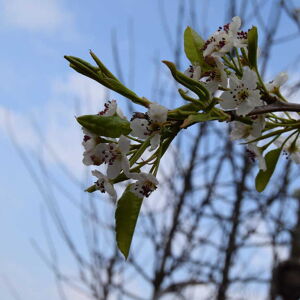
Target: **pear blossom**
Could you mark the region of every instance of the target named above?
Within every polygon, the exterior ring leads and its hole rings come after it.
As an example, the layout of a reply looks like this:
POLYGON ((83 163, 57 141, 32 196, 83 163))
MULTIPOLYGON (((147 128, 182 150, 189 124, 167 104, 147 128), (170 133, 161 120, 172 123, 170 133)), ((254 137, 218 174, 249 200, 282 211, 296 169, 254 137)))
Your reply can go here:
POLYGON ((108 164, 107 173, 107 177, 111 179, 117 177, 120 173, 122 169, 127 176, 129 175, 129 163, 128 159, 126 155, 130 149, 130 141, 125 136, 121 135, 117 144, 115 143, 101 143, 96 146, 96 153, 101 160, 101 163, 105 163, 108 164))
POLYGON ((228 82, 228 78, 226 73, 224 69, 224 65, 223 64, 219 58, 215 58, 216 68, 208 72, 207 75, 205 82, 205 86, 209 91, 210 93, 214 93, 218 88, 220 86, 224 88, 227 88, 228 82))
POLYGON ((119 107, 118 108, 116 100, 112 100, 107 102, 104 104, 104 109, 98 113, 98 115, 105 116, 112 116, 116 114, 120 117, 122 118, 126 118, 125 117, 123 113, 119 107))
POLYGON ((259 169, 265 171, 266 169, 266 162, 264 157, 263 157, 261 149, 257 146, 257 143, 249 143, 247 146, 247 151, 251 159, 253 160, 256 158, 258 161, 259 165, 259 169))
POLYGON ((215 63, 215 68, 211 70, 206 72, 202 75, 203 79, 204 80, 200 81, 201 77, 201 67, 199 66, 189 66, 189 68, 183 73, 188 77, 200 82, 207 88, 210 93, 214 93, 218 88, 220 84, 223 88, 227 88, 228 78, 227 80, 227 75, 224 69, 224 65, 220 59, 216 57, 216 58, 213 59, 214 65, 215 63))
POLYGON ((143 173, 131 173, 131 178, 138 180, 133 184, 131 186, 131 192, 135 194, 136 196, 140 198, 149 197, 152 192, 157 188, 158 182, 158 181, 154 175, 150 173, 149 174, 145 173, 141 172, 143 173))
POLYGON ((265 120, 265 115, 263 114, 259 115, 250 117, 252 118, 252 126, 251 135, 256 138, 260 137, 264 128, 265 128, 266 121, 265 120))
POLYGON ((209 56, 217 57, 218 56, 222 56, 231 51, 234 46, 239 48, 247 46, 247 32, 242 31, 238 31, 241 25, 241 21, 240 17, 236 16, 237 17, 232 18, 232 22, 221 27, 207 40, 205 44, 203 49, 203 53, 204 57, 209 56))
POLYGON ((283 150, 286 155, 292 159, 295 163, 300 164, 300 142, 298 138, 295 141, 295 138, 292 138, 288 140, 285 142, 286 137, 280 137, 274 141, 274 144, 278 147, 282 147, 282 145, 285 141, 284 147, 283 145, 283 150))
POLYGON ((264 115, 260 115, 258 116, 252 117, 252 124, 246 124, 238 121, 234 121, 231 123, 231 127, 230 138, 232 140, 245 139, 252 140, 261 136, 263 130, 265 126, 265 119, 264 115))
POLYGON ((161 135, 160 133, 162 127, 167 120, 168 109, 163 106, 156 103, 151 103, 148 111, 146 114, 140 113, 136 113, 131 120, 130 126, 132 130, 131 135, 135 136, 141 139, 145 139, 152 135, 150 142, 151 146, 149 151, 156 149, 160 142, 161 135))
POLYGON ((188 69, 184 71, 184 74, 188 77, 193 79, 197 81, 200 80, 201 76, 201 68, 200 66, 196 66, 190 65, 188 69))
POLYGON ((88 131, 86 128, 82 127, 82 132, 83 130, 84 135, 83 139, 82 144, 85 150, 88 151, 94 148, 97 144, 97 142, 98 136, 88 131))
POLYGON ((260 94, 259 90, 256 89, 257 85, 257 78, 255 72, 246 67, 244 70, 242 79, 240 80, 234 75, 230 76, 229 82, 229 86, 230 90, 223 93, 220 97, 223 101, 220 102, 221 107, 224 109, 237 109, 237 115, 246 115, 251 112, 254 108, 263 104, 260 94))
POLYGON ((83 146, 85 150, 83 154, 83 163, 86 165, 100 165, 101 163, 101 158, 97 154, 96 147, 99 143, 99 137, 96 135, 88 131, 86 128, 82 127, 83 133, 84 133, 84 137, 82 143, 83 146))
POLYGON ((97 170, 93 170, 91 173, 99 179, 95 182, 96 189, 103 193, 107 192, 111 197, 114 202, 116 201, 117 197, 116 191, 115 190, 113 186, 110 182, 107 176, 104 175, 104 174, 97 170))
POLYGON ((266 87, 269 92, 274 92, 280 88, 283 84, 285 84, 288 79, 288 74, 284 72, 282 72, 278 74, 273 81, 268 82, 270 83, 265 84, 266 87))
POLYGON ((250 134, 252 128, 251 125, 246 124, 238 121, 234 121, 231 123, 231 127, 230 138, 232 141, 236 140, 243 139, 247 138, 250 134))

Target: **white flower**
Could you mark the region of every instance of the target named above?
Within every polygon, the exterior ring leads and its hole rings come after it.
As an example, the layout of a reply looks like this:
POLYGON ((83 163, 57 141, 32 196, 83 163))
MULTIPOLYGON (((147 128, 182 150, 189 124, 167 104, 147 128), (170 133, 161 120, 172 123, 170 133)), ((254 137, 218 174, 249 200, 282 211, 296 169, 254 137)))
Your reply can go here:
POLYGON ((147 197, 157 188, 158 182, 158 181, 154 175, 145 173, 131 173, 131 178, 137 180, 131 187, 131 192, 135 194, 136 196, 140 198, 147 197))
POLYGON ((97 144, 97 142, 98 136, 88 131, 86 128, 82 127, 82 130, 84 134, 84 138, 83 139, 82 144, 85 150, 88 151, 92 150, 97 144))
POLYGON ((131 135, 132 135, 141 139, 146 139, 151 133, 150 123, 147 117, 147 115, 143 114, 144 118, 139 118, 139 117, 132 119, 132 120, 130 124, 131 130, 132 128, 131 135))
MULTIPOLYGON (((286 141, 283 147, 283 149, 286 155, 288 155, 295 163, 300 164, 300 143, 299 139, 295 140, 295 138, 290 138, 290 139, 286 141)), ((281 147, 286 138, 284 137, 280 137, 274 141, 274 143, 277 147, 281 147)))
POLYGON ((278 74, 274 80, 270 82, 265 85, 268 91, 270 92, 274 92, 288 80, 288 74, 284 72, 282 72, 278 74))
POLYGON ((250 135, 251 129, 251 125, 245 124, 241 122, 237 121, 235 121, 231 123, 231 126, 230 139, 233 140, 245 139, 246 138, 250 135))
POLYGON ((148 113, 150 120, 153 123, 157 123, 161 124, 166 122, 167 121, 167 117, 168 109, 165 107, 156 103, 152 103, 151 105, 150 103, 150 109, 149 107, 148 113))
POLYGON ((129 174, 129 163, 128 159, 126 155, 130 149, 130 141, 125 136, 121 135, 119 139, 118 144, 114 143, 107 143, 109 144, 102 143, 98 144, 95 151, 97 155, 101 159, 102 163, 108 163, 107 173, 109 179, 117 177, 120 173, 122 169, 127 177, 129 174))
POLYGON ((251 125, 250 124, 246 124, 238 121, 235 121, 231 123, 231 129, 230 136, 231 140, 246 139, 250 140, 250 141, 260 137, 265 126, 265 119, 264 115, 259 115, 254 118, 252 118, 253 121, 251 125))
POLYGON ((263 104, 260 98, 260 92, 256 88, 257 84, 257 80, 256 73, 248 68, 244 69, 242 80, 239 80, 235 75, 231 76, 229 82, 229 86, 230 90, 223 93, 220 97, 223 101, 220 102, 221 107, 224 109, 233 109, 237 108, 237 115, 246 115, 251 112, 254 108, 263 104))
POLYGON ((96 147, 99 143, 99 137, 96 135, 88 131, 86 128, 82 127, 83 133, 84 133, 84 137, 82 143, 83 146, 85 150, 83 154, 83 163, 86 165, 100 165, 101 163, 101 158, 97 154, 96 147))
POLYGON ((227 75, 224 69, 224 65, 223 64, 219 58, 215 58, 216 68, 211 71, 208 72, 208 75, 205 81, 205 86, 209 91, 210 93, 214 93, 218 88, 220 86, 227 89, 228 81, 227 75))
POLYGON ((152 135, 153 135, 150 141, 151 146, 150 151, 156 149, 160 142, 160 136, 161 129, 164 124, 167 120, 168 109, 163 106, 156 103, 151 103, 148 111, 146 114, 140 113, 136 113, 132 118, 130 126, 132 130, 131 135, 135 136, 141 139, 145 139, 152 135))
POLYGON ((184 74, 188 77, 193 79, 197 81, 201 78, 201 67, 199 66, 193 66, 191 64, 187 70, 185 70, 184 74))
POLYGON ((116 100, 111 100, 113 101, 109 101, 104 104, 104 110, 100 111, 98 114, 98 115, 105 116, 112 116, 116 114, 120 117, 124 119, 125 117, 123 113, 119 107, 118 108, 116 100))
POLYGON ((262 155, 262 153, 260 149, 257 145, 257 143, 249 143, 247 146, 249 155, 251 159, 257 158, 259 163, 259 169, 263 170, 264 172, 266 169, 266 164, 265 159, 262 155))
POLYGON ((111 197, 114 202, 116 201, 117 197, 116 191, 115 190, 113 186, 110 182, 107 176, 106 176, 99 171, 97 170, 93 170, 91 173, 99 179, 95 182, 96 189, 101 190, 99 191, 103 193, 107 192, 111 197))
POLYGON ((242 31, 238 31, 241 25, 241 19, 237 16, 232 19, 232 22, 221 27, 207 40, 204 46, 204 51, 203 53, 204 57, 209 56, 223 56, 225 53, 230 52, 233 47, 245 47, 247 44, 247 33, 242 31))
POLYGON ((264 128, 265 128, 266 121, 265 120, 265 116, 264 114, 260 114, 262 115, 252 116, 252 122, 253 120, 252 126, 251 135, 256 138, 260 137, 264 128))

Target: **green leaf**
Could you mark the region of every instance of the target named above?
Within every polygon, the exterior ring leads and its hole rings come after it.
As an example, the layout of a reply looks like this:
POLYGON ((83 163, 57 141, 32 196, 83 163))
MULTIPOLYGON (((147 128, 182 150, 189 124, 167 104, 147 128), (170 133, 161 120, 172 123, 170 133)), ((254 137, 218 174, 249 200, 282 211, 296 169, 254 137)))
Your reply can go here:
POLYGON ((208 90, 198 81, 195 80, 188 77, 184 74, 176 69, 176 67, 174 63, 167 61, 161 61, 170 69, 171 73, 175 80, 183 85, 188 88, 199 96, 200 99, 207 100, 210 98, 210 94, 208 90))
POLYGON ((149 106, 151 102, 145 98, 140 98, 132 91, 123 85, 105 66, 91 50, 90 53, 91 55, 99 67, 96 67, 81 59, 76 57, 70 56, 64 56, 70 63, 70 67, 72 67, 75 71, 96 81, 108 88, 132 100, 133 102, 146 107, 150 107, 149 106))
POLYGON ((128 98, 133 99, 139 99, 139 98, 134 92, 127 88, 120 82, 116 80, 109 78, 104 78, 102 83, 111 89, 128 98))
POLYGON ((92 133, 102 136, 106 137, 117 138, 123 135, 128 135, 131 131, 130 124, 127 120, 123 119, 116 115, 112 116, 89 115, 84 115, 77 118, 78 123, 88 130, 92 133))
POLYGON ((184 47, 185 53, 187 57, 193 65, 200 65, 202 70, 204 72, 211 69, 212 67, 205 62, 203 55, 203 50, 202 50, 205 43, 203 39, 190 27, 187 27, 184 33, 184 47))
POLYGON ((118 202, 115 214, 116 228, 116 239, 118 247, 125 257, 127 259, 129 252, 134 232, 143 199, 138 197, 130 191, 132 184, 126 187, 126 189, 121 197, 118 202))
POLYGON ((278 147, 278 149, 271 150, 271 151, 267 153, 265 157, 266 165, 266 171, 260 170, 256 177, 255 183, 256 185, 256 189, 258 192, 262 192, 266 187, 274 171, 280 155, 282 149, 278 147))
POLYGON ((248 32, 248 58, 249 64, 251 68, 257 68, 257 56, 258 40, 258 36, 257 29, 254 25, 248 32))
POLYGON ((204 45, 204 41, 203 40, 192 28, 188 26, 185 31, 184 34, 184 49, 187 57, 193 65, 200 64, 201 66, 201 64, 204 60, 201 49, 202 49, 204 45))
POLYGON ((215 116, 210 113, 201 113, 197 114, 193 114, 188 116, 189 117, 185 119, 183 123, 180 127, 182 128, 186 128, 191 125, 196 123, 208 121, 213 120, 217 120, 220 118, 217 116, 215 116))
POLYGON ((106 67, 96 55, 96 54, 91 51, 93 50, 90 50, 90 54, 91 56, 94 60, 102 72, 108 77, 113 79, 118 80, 106 67))

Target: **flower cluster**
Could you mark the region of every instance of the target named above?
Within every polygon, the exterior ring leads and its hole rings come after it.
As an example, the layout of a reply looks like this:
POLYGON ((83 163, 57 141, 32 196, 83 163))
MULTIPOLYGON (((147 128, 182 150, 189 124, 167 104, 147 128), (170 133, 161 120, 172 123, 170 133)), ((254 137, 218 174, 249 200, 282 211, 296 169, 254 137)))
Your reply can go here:
POLYGON ((233 47, 241 48, 247 46, 247 32, 242 31, 238 31, 241 25, 241 19, 237 16, 232 19, 232 22, 221 27, 207 40, 204 46, 203 53, 204 57, 209 56, 223 56, 227 53, 231 51, 233 47))
MULTIPOLYGON (((191 64, 182 74, 172 62, 164 61, 175 80, 188 90, 179 89, 180 96, 188 103, 172 110, 137 95, 121 83, 91 51, 91 56, 95 60, 97 67, 73 57, 66 57, 76 71, 86 75, 134 102, 147 108, 147 112, 135 112, 129 121, 120 110, 115 100, 106 103, 103 110, 97 114, 78 117, 78 122, 82 125, 84 135, 82 144, 84 148, 83 163, 88 166, 106 166, 106 174, 97 169, 91 172, 97 179, 94 185, 86 190, 91 192, 98 190, 103 193, 107 192, 114 201, 118 198, 114 188, 114 184, 128 180, 130 181, 118 203, 117 216, 120 232, 127 226, 128 231, 133 231, 142 199, 149 196, 159 185, 156 177, 161 159, 173 140, 180 131, 197 123, 216 120, 223 122, 231 122, 230 139, 241 140, 247 144, 247 153, 252 160, 257 159, 260 170, 256 178, 256 187, 259 192, 263 191, 271 177, 279 157, 283 153, 300 164, 300 124, 299 113, 293 115, 289 112, 300 112, 300 105, 288 102, 281 92, 281 88, 288 78, 287 74, 283 72, 270 82, 264 82, 258 68, 258 36, 256 26, 244 32, 240 28, 242 23, 240 17, 234 17, 231 22, 221 27, 205 41, 189 27, 185 31, 184 38, 185 52, 191 64), (127 208, 128 219, 135 222, 128 225, 118 218, 124 207, 127 208)), ((122 251, 128 256, 128 244, 122 251)), ((128 232, 126 231, 124 240, 128 241, 128 232)))
MULTIPOLYGON (((263 111, 273 107, 275 102, 281 108, 283 103, 288 101, 280 94, 280 87, 287 81, 288 77, 287 73, 282 72, 273 80, 267 83, 263 82, 257 68, 257 63, 252 64, 250 55, 255 51, 255 57, 257 57, 259 52, 257 47, 249 54, 249 47, 251 30, 245 31, 240 30, 242 20, 238 17, 234 17, 231 22, 221 27, 206 40, 201 50, 206 65, 200 62, 189 66, 184 73, 188 77, 198 82, 209 92, 210 96, 220 107, 225 112, 229 113, 232 123, 231 140, 243 139, 247 146, 247 151, 251 159, 257 158, 259 162, 259 168, 264 171, 267 167, 263 152, 271 145, 282 149, 285 154, 293 159, 296 163, 300 163, 300 152, 298 138, 298 130, 295 130, 293 134, 289 136, 272 134, 272 129, 278 127, 286 121, 277 118, 276 114, 265 114, 263 111), (273 140, 264 139, 263 131, 271 130, 267 136, 273 138, 273 140), (259 147, 260 141, 267 140, 267 144, 259 147), (215 96, 218 91, 218 97, 215 96)), ((287 122, 291 123, 291 116, 286 113, 290 120, 287 122)), ((287 128, 287 133, 291 130, 287 128)))
MULTIPOLYGON (((123 173, 129 179, 136 180, 131 187, 131 191, 140 198, 147 197, 156 189, 158 182, 155 176, 150 173, 131 171, 135 169, 133 165, 135 163, 134 158, 137 153, 148 138, 150 146, 149 150, 152 151, 161 145, 161 136, 163 129, 167 122, 168 110, 160 104, 152 103, 146 113, 134 113, 129 126, 131 130, 128 136, 120 135, 119 139, 111 138, 112 139, 104 138, 90 131, 84 127, 82 128, 84 135, 82 144, 84 148, 83 159, 83 163, 88 166, 92 165, 94 166, 107 165, 106 176, 98 170, 93 170, 92 173, 98 179, 95 183, 94 187, 102 193, 107 192, 115 202, 117 196, 113 185, 115 179, 123 173), (138 142, 131 145, 131 140, 138 142), (136 137, 140 139, 132 138, 136 137)), ((104 103, 104 109, 96 115, 103 117, 108 117, 117 116, 126 120, 122 111, 118 108, 115 100, 104 103)), ((140 153, 138 158, 144 153, 140 153)))

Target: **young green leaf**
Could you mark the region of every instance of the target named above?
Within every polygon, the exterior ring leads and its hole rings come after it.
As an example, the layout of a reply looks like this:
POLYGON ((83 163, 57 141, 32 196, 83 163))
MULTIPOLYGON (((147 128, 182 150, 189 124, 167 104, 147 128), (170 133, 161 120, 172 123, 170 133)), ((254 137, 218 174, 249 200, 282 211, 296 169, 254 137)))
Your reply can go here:
POLYGON ((188 116, 189 117, 185 119, 183 123, 180 127, 182 128, 186 128, 193 124, 201 122, 204 122, 212 120, 218 120, 219 118, 219 117, 214 115, 210 113, 201 113, 197 114, 192 114, 188 116))
POLYGON ((266 165, 266 171, 260 170, 256 177, 255 183, 256 185, 256 189, 258 192, 262 192, 266 187, 274 171, 280 155, 282 149, 278 147, 278 149, 271 150, 271 151, 267 153, 265 157, 266 165))
POLYGON ((203 40, 191 27, 187 27, 184 33, 184 47, 185 53, 187 57, 190 61, 192 65, 200 65, 202 70, 206 71, 212 68, 205 62, 203 55, 203 49, 202 51, 205 42, 203 40))
POLYGON ((207 100, 211 97, 209 92, 200 82, 188 77, 184 74, 177 70, 175 64, 171 62, 167 61, 162 61, 170 70, 172 75, 176 81, 188 88, 192 91, 198 95, 201 100, 207 100))
POLYGON ((192 28, 188 26, 185 31, 184 34, 184 50, 186 54, 187 57, 193 65, 198 64, 202 64, 200 63, 204 61, 201 49, 202 49, 204 45, 204 41, 203 40, 192 28))
POLYGON ((113 79, 118 80, 106 67, 96 55, 92 50, 90 50, 90 54, 91 56, 94 60, 102 72, 108 77, 113 79))
POLYGON ((117 138, 123 135, 128 135, 131 131, 130 124, 127 120, 123 119, 116 115, 114 116, 89 115, 84 115, 77 118, 78 123, 91 132, 100 136, 115 138, 117 138))
POLYGON ((138 197, 130 191, 132 185, 128 185, 126 189, 121 197, 118 202, 115 214, 116 228, 116 239, 118 247, 127 260, 135 228, 143 199, 138 197))
POLYGON ((258 40, 258 36, 257 29, 254 25, 248 32, 248 59, 250 67, 256 69, 257 67, 257 58, 258 40))

